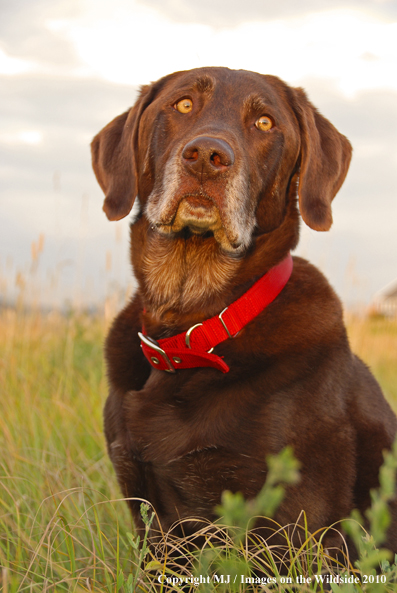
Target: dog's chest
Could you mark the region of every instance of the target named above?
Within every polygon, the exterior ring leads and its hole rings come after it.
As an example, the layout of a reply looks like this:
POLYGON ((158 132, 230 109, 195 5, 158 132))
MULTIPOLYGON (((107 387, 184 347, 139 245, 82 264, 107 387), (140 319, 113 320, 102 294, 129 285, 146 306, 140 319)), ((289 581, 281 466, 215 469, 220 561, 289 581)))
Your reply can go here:
POLYGON ((154 377, 163 376, 161 381, 149 380, 142 391, 131 391, 125 395, 124 412, 132 447, 137 458, 146 463, 167 465, 182 459, 194 456, 197 460, 204 451, 207 462, 221 454, 237 451, 243 455, 250 456, 254 454, 255 449, 266 436, 260 418, 246 420, 250 410, 239 395, 228 389, 214 389, 208 381, 197 384, 193 381, 181 382, 177 383, 167 376, 163 381, 164 374, 157 370, 154 377), (211 456, 206 454, 211 450, 211 456))
POLYGON ((246 497, 256 496, 263 484, 266 476, 266 457, 257 453, 268 447, 268 434, 261 419, 246 421, 245 414, 238 401, 229 401, 233 394, 228 394, 229 402, 227 406, 221 390, 215 393, 207 388, 207 394, 201 390, 201 397, 195 390, 187 389, 189 395, 182 388, 177 395, 167 389, 173 381, 165 381, 160 391, 150 386, 139 392, 127 392, 124 407, 130 442, 136 464, 140 471, 141 496, 158 503, 170 513, 175 505, 175 496, 178 500, 177 506, 181 516, 190 516, 199 512, 204 516, 210 516, 223 490, 242 491, 246 497), (168 507, 168 500, 173 500, 172 509, 168 507))

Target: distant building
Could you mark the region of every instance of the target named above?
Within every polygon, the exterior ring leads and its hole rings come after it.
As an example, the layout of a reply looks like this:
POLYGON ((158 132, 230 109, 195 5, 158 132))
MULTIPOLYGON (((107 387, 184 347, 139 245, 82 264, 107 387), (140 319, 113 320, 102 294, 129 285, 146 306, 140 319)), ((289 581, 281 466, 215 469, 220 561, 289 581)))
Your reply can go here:
POLYGON ((388 316, 397 316, 397 279, 387 285, 382 289, 375 294, 371 306, 371 311, 388 316))

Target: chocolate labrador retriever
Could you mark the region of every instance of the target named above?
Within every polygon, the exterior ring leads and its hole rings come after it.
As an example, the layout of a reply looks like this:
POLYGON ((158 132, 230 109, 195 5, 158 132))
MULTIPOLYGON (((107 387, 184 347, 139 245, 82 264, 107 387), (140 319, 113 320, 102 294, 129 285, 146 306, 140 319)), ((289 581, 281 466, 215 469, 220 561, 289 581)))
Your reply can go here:
MULTIPOLYGON (((364 511, 370 503, 370 489, 377 486, 383 450, 390 448, 396 433, 396 419, 368 368, 350 351, 339 300, 323 275, 304 259, 289 256, 299 241, 299 211, 305 223, 317 231, 327 231, 332 223, 331 202, 345 179, 351 156, 350 142, 310 104, 302 88, 292 88, 276 77, 224 68, 202 68, 173 74, 142 88, 135 106, 109 123, 92 141, 93 168, 105 196, 104 209, 110 221, 121 219, 129 213, 137 195, 140 211, 131 226, 131 258, 138 285, 135 295, 113 324, 106 346, 110 392, 105 408, 105 429, 109 453, 125 498, 145 498, 153 504, 165 531, 180 519, 190 518, 193 533, 197 517, 212 519, 223 490, 241 491, 247 499, 255 497, 263 486, 267 473, 266 457, 290 445, 301 464, 301 483, 289 488, 275 519, 281 524, 293 523, 304 508, 312 532, 348 516, 353 507, 364 511)), ((397 553, 396 510, 387 545, 397 553)), ((141 525, 138 501, 128 500, 136 525, 141 525)))

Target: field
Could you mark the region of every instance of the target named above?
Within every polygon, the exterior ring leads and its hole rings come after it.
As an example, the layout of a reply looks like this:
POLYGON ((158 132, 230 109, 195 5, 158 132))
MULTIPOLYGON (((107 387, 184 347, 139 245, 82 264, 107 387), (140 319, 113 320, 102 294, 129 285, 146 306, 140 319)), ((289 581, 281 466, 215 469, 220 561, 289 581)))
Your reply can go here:
MULTIPOLYGON (((4 593, 20 591, 92 591, 125 592, 154 590, 147 579, 141 580, 136 567, 144 560, 138 548, 125 502, 121 500, 113 470, 106 454, 102 426, 102 409, 107 392, 102 347, 109 320, 106 315, 25 313, 5 308, 0 314, 0 376, 2 412, 0 418, 0 563, 1 567, 0 588, 4 593)), ((353 348, 373 370, 393 408, 397 412, 397 322, 388 319, 349 316, 347 320, 350 338, 353 348)))

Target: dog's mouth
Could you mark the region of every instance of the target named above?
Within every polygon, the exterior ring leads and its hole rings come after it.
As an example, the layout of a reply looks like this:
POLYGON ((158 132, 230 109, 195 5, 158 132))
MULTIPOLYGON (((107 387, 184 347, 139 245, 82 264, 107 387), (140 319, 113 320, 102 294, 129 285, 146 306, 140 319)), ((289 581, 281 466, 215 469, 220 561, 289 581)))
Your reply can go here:
POLYGON ((201 195, 190 195, 181 199, 179 203, 172 222, 172 228, 173 232, 178 232, 184 228, 188 227, 193 234, 204 234, 210 231, 214 232, 222 227, 222 223, 218 207, 209 197, 201 195))
POLYGON ((241 250, 241 245, 237 240, 228 233, 222 220, 218 206, 210 196, 201 193, 185 195, 179 200, 173 210, 169 210, 161 222, 156 223, 156 228, 160 233, 173 236, 181 236, 187 239, 193 235, 198 235, 204 240, 213 237, 223 250, 229 253, 239 254, 241 250))

